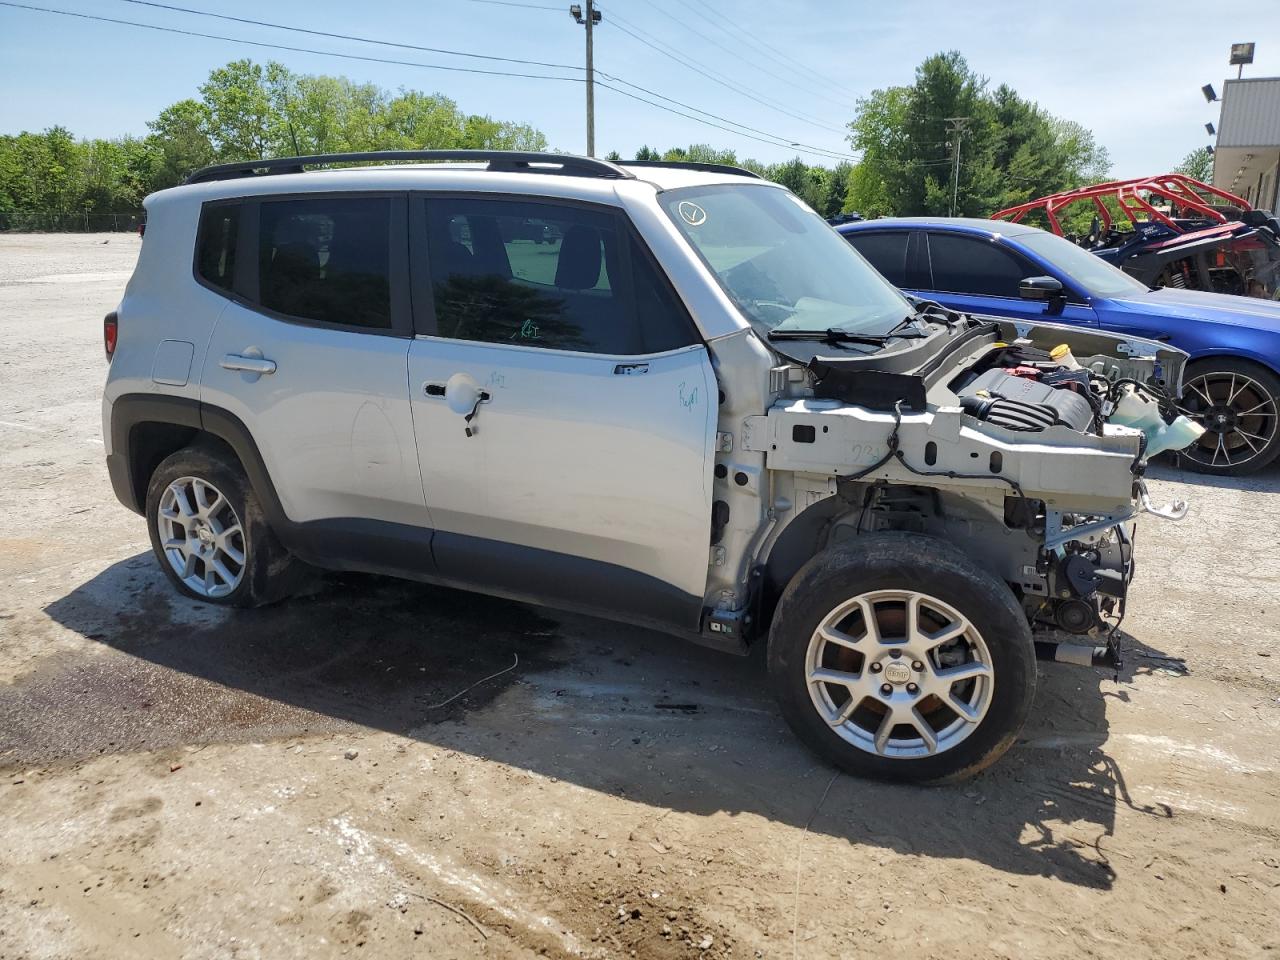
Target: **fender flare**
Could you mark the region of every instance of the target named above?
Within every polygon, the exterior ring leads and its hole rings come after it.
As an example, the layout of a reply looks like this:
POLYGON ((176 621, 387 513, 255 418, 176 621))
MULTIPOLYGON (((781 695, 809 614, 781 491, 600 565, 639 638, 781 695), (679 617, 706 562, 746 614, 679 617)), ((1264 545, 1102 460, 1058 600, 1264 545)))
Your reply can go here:
POLYGON ((139 479, 133 475, 135 430, 140 424, 157 423, 190 428, 217 438, 227 444, 239 460, 271 526, 279 532, 290 530, 294 525, 285 512, 252 434, 239 418, 224 409, 189 398, 146 394, 124 394, 112 403, 110 428, 112 452, 108 457, 108 470, 117 498, 134 512, 142 514, 146 507, 139 494, 139 479))

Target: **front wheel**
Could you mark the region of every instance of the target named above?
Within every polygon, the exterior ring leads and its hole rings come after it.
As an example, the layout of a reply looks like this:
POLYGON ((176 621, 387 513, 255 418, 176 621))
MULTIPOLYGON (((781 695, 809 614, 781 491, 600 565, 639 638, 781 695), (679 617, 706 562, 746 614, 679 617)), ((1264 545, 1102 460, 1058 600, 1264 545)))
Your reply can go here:
POLYGON ((768 655, 770 679, 782 712, 798 736, 820 755, 851 774, 885 779, 935 783, 968 777, 994 762, 1012 745, 1030 710, 1036 679, 1034 647, 1026 617, 1009 588, 948 543, 911 533, 866 536, 813 557, 796 575, 782 596, 771 630, 768 655))
POLYGON ((1180 453, 1183 464, 1195 472, 1232 476, 1246 475, 1259 470, 1280 455, 1280 378, 1263 367, 1244 361, 1223 357, 1197 361, 1187 369, 1179 411, 1206 429, 1205 433, 1180 453))

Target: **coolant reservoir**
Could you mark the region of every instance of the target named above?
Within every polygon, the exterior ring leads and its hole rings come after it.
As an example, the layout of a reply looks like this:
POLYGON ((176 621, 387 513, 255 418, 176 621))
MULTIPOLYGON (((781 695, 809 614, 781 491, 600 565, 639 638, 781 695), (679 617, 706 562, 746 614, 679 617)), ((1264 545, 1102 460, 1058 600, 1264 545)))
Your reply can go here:
POLYGON ((1050 358, 1067 369, 1074 370, 1078 370, 1082 369, 1080 365, 1076 360, 1070 348, 1067 344, 1060 344, 1050 351, 1050 358))
POLYGON ((1148 439, 1147 453, 1148 457, 1170 450, 1181 450, 1204 434, 1204 428, 1181 415, 1171 424, 1166 424, 1156 403, 1140 396, 1130 388, 1116 405, 1116 409, 1107 420, 1112 423, 1142 430, 1148 439))

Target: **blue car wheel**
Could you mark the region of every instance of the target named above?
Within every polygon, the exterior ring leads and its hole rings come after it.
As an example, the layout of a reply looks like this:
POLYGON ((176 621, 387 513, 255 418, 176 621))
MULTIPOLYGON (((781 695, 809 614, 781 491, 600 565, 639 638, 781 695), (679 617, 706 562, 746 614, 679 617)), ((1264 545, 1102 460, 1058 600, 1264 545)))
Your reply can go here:
POLYGON ((1230 358, 1210 358, 1193 363, 1186 371, 1180 411, 1205 428, 1204 436, 1181 452, 1183 464, 1196 472, 1238 476, 1251 473, 1264 467, 1280 454, 1280 378, 1261 366, 1230 358))

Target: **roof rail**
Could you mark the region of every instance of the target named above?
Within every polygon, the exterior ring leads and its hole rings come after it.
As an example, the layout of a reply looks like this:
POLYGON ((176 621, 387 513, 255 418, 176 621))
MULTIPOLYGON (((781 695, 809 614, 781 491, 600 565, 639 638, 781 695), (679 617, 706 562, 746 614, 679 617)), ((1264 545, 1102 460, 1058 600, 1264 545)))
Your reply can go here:
POLYGON ((645 167, 685 169, 706 172, 745 176, 758 179, 764 179, 759 175, 752 171, 732 165, 706 162, 687 161, 635 160, 633 161, 614 161, 619 165, 625 167, 645 167))
POLYGON ((195 171, 186 178, 185 185, 263 175, 303 172, 306 167, 356 163, 386 163, 424 161, 472 161, 487 162, 489 172, 526 172, 617 179, 634 179, 634 175, 615 164, 595 158, 564 154, 490 150, 398 150, 315 155, 241 161, 214 165, 195 171))

